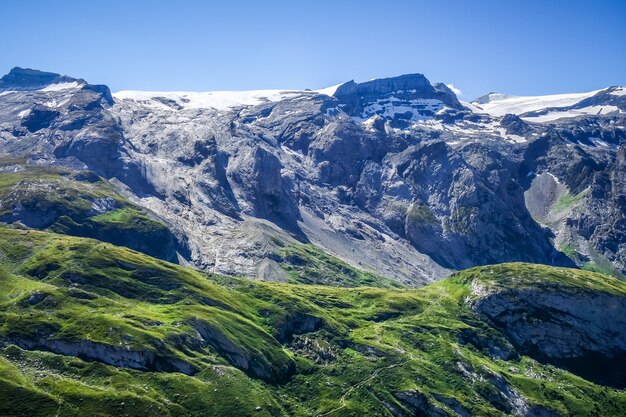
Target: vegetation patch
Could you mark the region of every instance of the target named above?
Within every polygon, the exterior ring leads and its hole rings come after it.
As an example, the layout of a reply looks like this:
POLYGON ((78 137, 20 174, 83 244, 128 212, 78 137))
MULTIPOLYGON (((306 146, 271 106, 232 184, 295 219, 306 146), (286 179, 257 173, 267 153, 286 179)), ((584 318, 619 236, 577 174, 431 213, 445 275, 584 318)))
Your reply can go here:
POLYGON ((116 192, 107 181, 90 172, 77 172, 58 167, 43 167, 30 165, 18 160, 0 161, 0 222, 11 223, 18 222, 28 227, 83 237, 90 237, 135 249, 155 257, 172 261, 176 260, 176 241, 173 235, 164 224, 150 217, 138 207, 132 204, 116 192))
POLYGON ((283 247, 277 254, 282 259, 281 266, 287 271, 290 282, 307 284, 340 286, 344 287, 371 286, 386 288, 402 287, 401 285, 387 278, 356 268, 310 244, 296 244, 283 247))
POLYGON ((584 197, 587 191, 583 191, 575 195, 573 195, 567 192, 558 199, 554 206, 554 210, 558 212, 563 212, 561 211, 569 210, 576 206, 584 197))
POLYGON ((437 219, 428 206, 423 204, 415 204, 408 210, 407 215, 409 220, 414 223, 418 223, 437 224, 437 219))
POLYGON ((576 416, 626 415, 626 392, 598 385, 556 367, 543 364, 512 350, 501 334, 467 307, 472 283, 488 283, 498 288, 540 288, 546 284, 626 295, 626 284, 610 277, 584 271, 523 264, 505 264, 472 269, 421 289, 351 288, 260 282, 202 273, 103 242, 45 232, 0 228, 0 411, 0 415, 65 416, 99 415, 181 416, 230 415, 293 416, 390 415, 411 415, 436 412, 448 416, 461 409, 469 415, 496 416, 510 414, 516 401, 532 409, 576 416), (144 368, 106 362, 94 352, 63 350, 67 346, 93 347, 106 345, 114 355, 137 353, 139 359, 152 358, 144 368), (34 343, 41 339, 59 344, 55 347, 34 343))

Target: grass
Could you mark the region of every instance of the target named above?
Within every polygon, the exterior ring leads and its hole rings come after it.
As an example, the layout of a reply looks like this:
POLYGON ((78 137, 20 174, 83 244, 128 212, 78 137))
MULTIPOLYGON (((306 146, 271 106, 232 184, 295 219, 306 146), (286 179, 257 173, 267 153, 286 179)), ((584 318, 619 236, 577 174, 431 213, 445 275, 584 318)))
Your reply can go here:
POLYGON ((422 289, 351 288, 259 282, 202 273, 103 242, 37 231, 0 228, 0 366, 0 415, 66 416, 81 415, 123 416, 284 415, 294 416, 389 415, 389 406, 408 415, 414 414, 401 395, 423 395, 430 404, 450 414, 452 406, 466 410, 471 415, 498 416, 504 414, 497 402, 496 375, 533 404, 542 405, 565 415, 625 415, 626 393, 594 384, 570 373, 524 356, 502 361, 479 344, 461 342, 460 334, 472 333, 475 339, 506 345, 505 337, 474 314, 465 301, 475 280, 496 288, 568 288, 626 296, 626 283, 590 272, 524 264, 508 264, 472 269, 422 289), (145 363, 145 369, 135 369, 127 364, 110 365, 102 358, 64 354, 53 347, 29 347, 26 342, 41 339, 77 345, 91 343, 111 349, 108 358, 130 352, 150 353, 160 360, 145 363), (191 370, 185 374, 171 368, 176 364, 186 363, 191 370), (47 294, 37 302, 31 302, 36 294, 47 294))
POLYGON ((600 273, 613 276, 617 278, 622 280, 626 280, 626 276, 613 266, 609 260, 603 255, 592 248, 590 248, 590 255, 591 261, 586 262, 582 264, 582 269, 586 270, 600 273))
POLYGON ((589 257, 581 255, 575 246, 570 243, 568 243, 559 249, 584 270, 600 273, 612 276, 622 280, 626 280, 626 276, 613 266, 609 260, 603 255, 592 248, 589 248, 589 257))
POLYGON ((626 276, 620 272, 607 261, 602 263, 594 262, 587 262, 583 263, 582 268, 583 270, 595 272, 616 277, 623 280, 626 280, 626 276))
POLYGON ((620 296, 626 296, 626 287, 624 283, 612 277, 587 271, 569 268, 548 267, 544 265, 520 263, 499 264, 469 269, 458 273, 452 278, 466 284, 477 280, 497 288, 517 289, 558 287, 564 290, 570 289, 575 290, 597 291, 620 296))
POLYGON ((427 205, 419 204, 415 204, 408 210, 407 215, 410 221, 418 224, 422 223, 433 224, 437 224, 437 219, 430 209, 427 205))
POLYGON ((567 243, 567 244, 562 246, 560 249, 564 254, 570 258, 575 259, 576 259, 580 256, 577 250, 571 243, 567 243))
POLYGON ((567 192, 560 197, 557 201, 554 206, 554 210, 557 212, 561 212, 570 209, 574 207, 585 197, 586 191, 573 195, 567 192))
POLYGON ((399 288, 400 284, 389 279, 354 267, 339 259, 310 244, 296 244, 283 247, 277 254, 282 260, 281 266, 288 272, 289 282, 295 283, 349 287, 364 286, 372 286, 384 288, 399 288))

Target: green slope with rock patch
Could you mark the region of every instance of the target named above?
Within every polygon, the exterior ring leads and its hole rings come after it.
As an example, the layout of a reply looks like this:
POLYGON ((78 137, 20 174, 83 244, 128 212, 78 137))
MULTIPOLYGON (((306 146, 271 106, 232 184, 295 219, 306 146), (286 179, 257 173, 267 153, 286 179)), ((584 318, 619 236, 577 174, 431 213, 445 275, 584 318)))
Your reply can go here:
POLYGON ((132 203, 116 192, 109 182, 88 171, 78 171, 60 167, 41 166, 29 164, 22 160, 0 158, 0 222, 11 223, 20 223, 29 228, 44 229, 75 236, 94 238, 134 249, 155 257, 176 262, 178 246, 175 238, 166 225, 132 203))
POLYGON ((523 264, 506 264, 472 269, 420 289, 346 288, 257 282, 202 273, 103 242, 45 232, 2 227, 0 237, 0 415, 62 416, 102 415, 130 416, 281 415, 290 416, 411 415, 460 416, 542 415, 609 416, 626 414, 626 394, 617 381, 604 380, 580 367, 575 359, 591 354, 606 361, 623 354, 624 329, 618 316, 626 301, 626 283, 591 272, 523 264), (569 323, 586 348, 577 352, 578 340, 549 350, 551 324, 569 323), (568 301, 591 306, 578 312, 567 309, 568 301), (594 330, 578 326, 586 320, 595 320, 594 330), (518 328, 526 339, 517 338, 506 329, 518 328))

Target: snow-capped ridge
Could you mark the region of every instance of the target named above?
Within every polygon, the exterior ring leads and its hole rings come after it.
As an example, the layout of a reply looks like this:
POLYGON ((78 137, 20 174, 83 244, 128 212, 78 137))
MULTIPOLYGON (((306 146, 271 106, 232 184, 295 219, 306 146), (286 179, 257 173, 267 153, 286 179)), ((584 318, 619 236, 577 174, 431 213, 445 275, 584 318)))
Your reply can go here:
POLYGON ((276 102, 286 99, 302 96, 324 95, 331 97, 335 94, 336 90, 345 83, 335 85, 317 90, 304 89, 300 90, 287 89, 283 90, 276 89, 258 90, 220 91, 195 92, 191 91, 175 91, 165 92, 130 90, 125 90, 112 93, 116 101, 131 100, 156 106, 167 106, 179 109, 206 109, 210 108, 221 111, 248 106, 253 106, 268 102, 276 102))
POLYGON ((274 102, 304 94, 317 94, 316 92, 304 90, 267 90, 233 91, 189 92, 156 92, 129 90, 113 93, 114 100, 132 100, 157 106, 173 106, 179 109, 201 109, 212 108, 218 110, 226 110, 232 108, 257 105, 266 102, 274 102))
POLYGON ((347 82, 316 90, 270 90, 188 92, 181 91, 169 92, 163 92, 128 90, 118 91, 112 95, 117 100, 132 100, 157 106, 168 106, 180 109, 191 109, 212 108, 218 110, 226 110, 246 106, 252 106, 267 102, 275 102, 299 96, 314 95, 323 95, 336 98, 341 102, 359 100, 364 101, 356 107, 364 108, 382 99, 396 99, 404 102, 408 99, 414 100, 418 99, 431 106, 434 99, 450 107, 462 109, 455 95, 445 84, 438 83, 432 84, 421 74, 408 74, 395 77, 377 79, 362 83, 357 83, 352 80, 347 82))
POLYGON ((317 90, 313 90, 316 92, 323 95, 332 96, 334 95, 336 91, 343 83, 341 83, 332 86, 317 90))
POLYGON ((472 103, 488 113, 495 116, 502 116, 509 113, 519 115, 532 111, 553 107, 565 107, 573 105, 586 98, 591 97, 603 90, 596 90, 589 92, 581 93, 535 96, 515 96, 498 93, 490 93, 472 102, 472 103))
POLYGON ((624 87, 610 87, 602 89, 581 93, 560 94, 539 96, 513 96, 496 93, 490 93, 476 99, 471 103, 474 111, 478 110, 497 117, 509 114, 515 114, 527 121, 541 123, 582 116, 599 116, 622 113, 626 111, 626 100, 623 98, 626 94, 624 87))
POLYGON ((626 87, 611 87, 611 89, 610 94, 616 96, 625 96, 626 94, 626 87))

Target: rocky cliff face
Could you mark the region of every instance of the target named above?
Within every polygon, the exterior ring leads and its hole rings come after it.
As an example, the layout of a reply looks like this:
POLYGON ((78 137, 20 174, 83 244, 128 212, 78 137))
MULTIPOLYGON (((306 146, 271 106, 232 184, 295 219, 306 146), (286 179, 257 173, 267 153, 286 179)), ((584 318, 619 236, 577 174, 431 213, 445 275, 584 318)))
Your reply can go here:
POLYGON ((471 288, 472 295, 476 298, 470 302, 472 309, 487 319, 506 336, 520 353, 533 357, 540 361, 560 366, 597 383, 622 388, 626 387, 626 369, 624 365, 626 356, 626 339, 617 336, 626 326, 626 322, 623 318, 626 311, 626 304, 620 294, 569 285, 559 282, 535 282, 529 287, 523 275, 506 280, 498 276, 498 282, 473 281, 471 288))
POLYGON ((392 78, 374 80, 358 84, 353 81, 340 85, 332 95, 338 99, 342 111, 351 116, 368 118, 375 114, 385 113, 394 125, 400 125, 407 126, 413 118, 427 119, 444 109, 465 110, 452 91, 442 84, 432 85, 423 74, 410 74, 392 78))
POLYGON ((519 261, 607 268, 615 274, 626 271, 623 170, 626 118, 619 112, 537 123, 512 115, 494 117, 462 104, 446 86, 431 83, 419 74, 361 83, 348 82, 333 90, 235 93, 119 93, 112 98, 107 88, 65 77, 16 68, 0 82, 0 150, 5 157, 26 158, 29 164, 60 165, 74 169, 88 169, 111 181, 126 198, 149 210, 169 226, 185 247, 179 259, 210 271, 283 280, 278 253, 283 246, 310 243, 356 267, 414 286, 448 275, 450 270, 489 263, 519 261), (560 185, 558 194, 547 200, 538 179, 547 177, 560 185))

